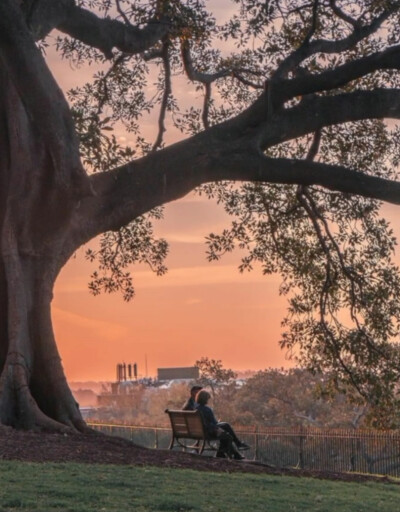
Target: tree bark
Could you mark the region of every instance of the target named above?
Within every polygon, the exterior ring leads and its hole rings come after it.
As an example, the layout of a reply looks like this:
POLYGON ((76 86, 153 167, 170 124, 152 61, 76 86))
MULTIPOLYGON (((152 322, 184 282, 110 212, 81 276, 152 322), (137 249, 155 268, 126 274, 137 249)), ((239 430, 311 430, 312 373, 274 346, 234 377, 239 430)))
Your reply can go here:
POLYGON ((67 384, 53 334, 50 312, 53 285, 60 267, 60 250, 72 212, 78 201, 51 177, 55 176, 54 161, 49 155, 46 136, 38 130, 9 74, 5 62, 0 60, 2 71, 0 78, 0 179, 1 183, 0 224, 0 423, 26 429, 84 430, 85 426, 76 403, 67 384))

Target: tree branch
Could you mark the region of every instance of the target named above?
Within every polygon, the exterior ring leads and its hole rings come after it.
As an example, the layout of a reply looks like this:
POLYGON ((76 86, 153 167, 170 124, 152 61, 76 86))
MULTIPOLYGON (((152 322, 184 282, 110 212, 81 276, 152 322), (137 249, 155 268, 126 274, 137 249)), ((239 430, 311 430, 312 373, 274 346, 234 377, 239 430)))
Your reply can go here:
POLYGON ((291 159, 278 159, 268 158, 256 151, 238 149, 235 144, 227 145, 224 150, 216 149, 208 137, 199 138, 195 137, 181 143, 177 143, 110 172, 97 174, 90 177, 96 196, 82 200, 80 208, 76 212, 75 230, 74 238, 82 243, 107 230, 115 230, 157 206, 181 198, 201 184, 225 180, 302 185, 306 186, 317 185, 329 190, 378 199, 400 205, 400 182, 367 175, 361 172, 341 166, 291 159))
POLYGON ((288 56, 280 65, 274 74, 273 81, 284 78, 289 72, 300 64, 304 60, 317 53, 340 53, 348 50, 352 48, 362 40, 376 32, 391 15, 400 10, 400 5, 396 5, 384 11, 369 24, 364 26, 360 24, 357 24, 351 34, 343 39, 331 41, 332 40, 319 39, 302 45, 288 56))
POLYGON ((171 81, 171 68, 169 58, 169 42, 165 41, 163 44, 161 53, 164 69, 164 87, 159 116, 158 123, 159 131, 158 129, 158 134, 153 146, 152 151, 156 150, 160 147, 163 141, 163 135, 166 130, 165 125, 165 117, 168 105, 168 101, 172 90, 171 81))
POLYGON ((359 20, 357 20, 353 18, 337 6, 336 0, 330 0, 330 6, 335 15, 342 20, 351 25, 356 29, 360 24, 359 20))
MULTIPOLYGON (((400 119, 400 92, 396 89, 386 89, 378 88, 372 91, 357 91, 350 93, 324 97, 316 96, 305 100, 295 107, 279 111, 274 114, 268 123, 264 123, 265 113, 260 111, 260 107, 267 99, 259 98, 251 108, 242 115, 241 124, 249 126, 259 124, 259 143, 262 150, 277 144, 314 132, 321 128, 337 124, 368 119, 381 119, 385 118, 400 119)), ((237 123, 240 116, 236 119, 237 123)))
POLYGON ((131 25, 130 21, 125 14, 120 4, 120 0, 116 0, 116 4, 117 10, 120 15, 124 21, 126 25, 131 25))
POLYGON ((350 82, 363 77, 377 70, 390 69, 400 70, 400 45, 396 45, 385 50, 347 63, 330 70, 325 71, 319 74, 305 74, 289 80, 284 79, 275 84, 276 89, 274 101, 278 102, 283 102, 294 97, 324 91, 333 90, 346 85, 350 82))
POLYGON ((218 79, 231 75, 232 71, 229 69, 225 69, 218 71, 214 73, 204 73, 199 71, 195 69, 191 55, 189 43, 187 39, 183 39, 181 43, 181 53, 185 71, 189 79, 193 81, 197 81, 206 84, 210 84, 218 79))
MULTIPOLYGON (((307 214, 313 226, 315 233, 326 259, 325 266, 325 280, 320 292, 319 303, 319 322, 325 334, 327 345, 330 346, 335 356, 343 370, 348 376, 359 393, 363 395, 361 388, 357 385, 350 367, 346 363, 341 354, 340 343, 330 328, 326 318, 329 299, 329 291, 334 282, 332 275, 332 271, 335 267, 330 248, 326 240, 329 239, 336 250, 344 272, 345 268, 343 262, 342 255, 339 248, 331 234, 330 230, 325 218, 319 210, 311 195, 308 187, 302 184, 298 187, 296 195, 297 199, 307 214)), ((313 140, 306 157, 305 162, 312 163, 318 151, 321 138, 321 131, 314 132, 313 140)), ((350 279, 352 286, 354 282, 350 279)))
MULTIPOLYGON (((244 85, 254 89, 263 89, 265 88, 265 84, 264 82, 260 83, 253 82, 244 77, 239 74, 241 70, 233 70, 231 75, 244 85)), ((255 74, 257 73, 251 72, 248 70, 244 70, 244 72, 246 72, 255 74)))
POLYGON ((188 77, 192 81, 197 81, 205 85, 209 85, 219 79, 224 78, 229 76, 233 77, 243 84, 251 87, 260 89, 264 87, 264 85, 251 82, 242 76, 241 73, 250 74, 259 76, 262 74, 252 70, 238 67, 226 68, 220 70, 214 73, 206 73, 198 71, 194 66, 190 50, 189 42, 186 39, 181 42, 181 53, 185 71, 188 77))
POLYGON ((203 125, 205 129, 209 129, 209 122, 208 118, 209 110, 209 106, 211 98, 211 84, 218 79, 230 76, 234 77, 239 81, 248 86, 261 89, 264 85, 259 85, 251 82, 240 76, 240 71, 249 72, 248 70, 226 68, 214 73, 206 73, 196 70, 193 64, 189 43, 187 39, 181 41, 181 53, 185 71, 188 77, 192 81, 197 81, 203 84, 204 88, 204 96, 202 118, 203 125))
MULTIPOLYGON (((249 164, 246 170, 236 173, 235 180, 246 179, 246 173, 248 180, 268 183, 297 184, 306 186, 319 185, 329 190, 368 197, 389 202, 395 204, 400 204, 400 182, 368 175, 364 173, 341 166, 303 160, 275 158, 269 158, 261 155, 257 157, 249 158, 249 164), (257 160, 257 169, 253 170, 257 160)), ((236 163, 239 170, 239 158, 236 163)))
POLYGON ((314 0, 312 10, 312 23, 309 31, 306 36, 303 44, 304 46, 308 44, 310 44, 309 43, 317 28, 319 0, 314 0))
POLYGON ((103 52, 107 58, 112 58, 112 49, 115 48, 125 53, 134 54, 141 53, 150 48, 164 37, 170 29, 170 22, 165 18, 151 20, 144 28, 139 28, 127 23, 107 18, 101 18, 91 12, 76 5, 74 0, 39 0, 35 5, 30 17, 30 26, 37 39, 45 37, 49 32, 55 28, 88 45, 96 48, 103 52))
POLYGON ((202 119, 204 128, 207 129, 210 127, 208 116, 209 112, 209 105, 211 97, 211 84, 208 83, 204 85, 205 90, 204 97, 203 106, 202 119))

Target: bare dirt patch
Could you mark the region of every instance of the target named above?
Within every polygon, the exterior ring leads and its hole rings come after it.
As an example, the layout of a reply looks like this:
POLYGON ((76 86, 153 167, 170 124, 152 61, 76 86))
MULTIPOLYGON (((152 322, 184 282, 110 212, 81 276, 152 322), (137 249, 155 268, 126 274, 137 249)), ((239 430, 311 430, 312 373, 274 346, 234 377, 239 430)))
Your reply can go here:
POLYGON ((230 473, 235 472, 243 472, 257 474, 284 475, 309 477, 354 482, 377 481, 381 482, 400 483, 392 478, 348 473, 338 473, 292 469, 278 469, 252 461, 234 461, 202 456, 180 452, 164 450, 155 450, 144 448, 122 438, 107 436, 99 433, 87 434, 56 434, 18 431, 12 428, 0 426, 0 460, 12 460, 36 462, 72 462, 94 464, 117 464, 141 466, 154 466, 230 473))

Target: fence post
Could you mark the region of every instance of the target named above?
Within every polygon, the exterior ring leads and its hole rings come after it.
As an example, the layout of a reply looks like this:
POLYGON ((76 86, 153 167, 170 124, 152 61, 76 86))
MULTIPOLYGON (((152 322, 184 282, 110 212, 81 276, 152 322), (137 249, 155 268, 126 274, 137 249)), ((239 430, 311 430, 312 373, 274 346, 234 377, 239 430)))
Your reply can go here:
POLYGON ((155 449, 158 449, 159 444, 158 435, 158 429, 155 429, 155 449))
POLYGON ((254 460, 258 460, 259 456, 258 441, 259 436, 258 435, 258 427, 256 424, 255 428, 255 432, 254 449, 254 460))
POLYGON ((299 449, 299 458, 298 467, 299 465, 300 469, 304 469, 304 450, 303 452, 304 445, 304 441, 305 437, 303 433, 303 427, 300 427, 299 449))
POLYGON ((357 447, 356 449, 357 442, 353 437, 351 440, 351 445, 350 464, 350 470, 351 472, 355 472, 356 470, 356 459, 357 447))

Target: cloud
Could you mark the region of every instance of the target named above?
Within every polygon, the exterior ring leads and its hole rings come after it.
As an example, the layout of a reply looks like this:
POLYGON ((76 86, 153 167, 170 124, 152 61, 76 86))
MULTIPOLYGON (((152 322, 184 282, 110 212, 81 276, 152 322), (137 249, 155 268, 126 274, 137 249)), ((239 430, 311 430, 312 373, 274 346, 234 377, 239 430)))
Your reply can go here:
POLYGON ((205 244, 205 235, 204 231, 200 234, 191 233, 165 232, 161 236, 171 243, 198 244, 205 244))
MULTIPOLYGON (((163 276, 159 277, 145 266, 131 268, 133 283, 136 290, 143 288, 171 287, 219 285, 230 284, 268 283, 275 284, 280 283, 279 276, 263 276, 259 269, 255 268, 252 272, 248 272, 240 273, 236 264, 222 265, 218 263, 215 264, 206 262, 204 265, 170 267, 167 273, 163 276)), ((60 277, 56 284, 55 294, 88 294, 89 292, 87 284, 89 280, 89 274, 82 273, 76 277, 70 276, 67 278, 60 277)), ((188 240, 187 243, 195 243, 188 240)))
POLYGON ((71 327, 93 332, 98 337, 108 340, 114 340, 118 338, 126 337, 129 333, 128 327, 112 322, 94 319, 58 308, 53 306, 52 309, 52 314, 56 324, 67 324, 71 327))
POLYGON ((267 280, 271 283, 279 283, 278 277, 265 277, 261 276, 259 271, 248 272, 241 274, 235 265, 224 265, 214 266, 209 265, 170 269, 166 275, 160 278, 156 276, 150 271, 145 271, 134 273, 134 283, 137 288, 151 288, 160 286, 164 287, 189 286, 196 286, 234 283, 238 284, 259 283, 267 280))

